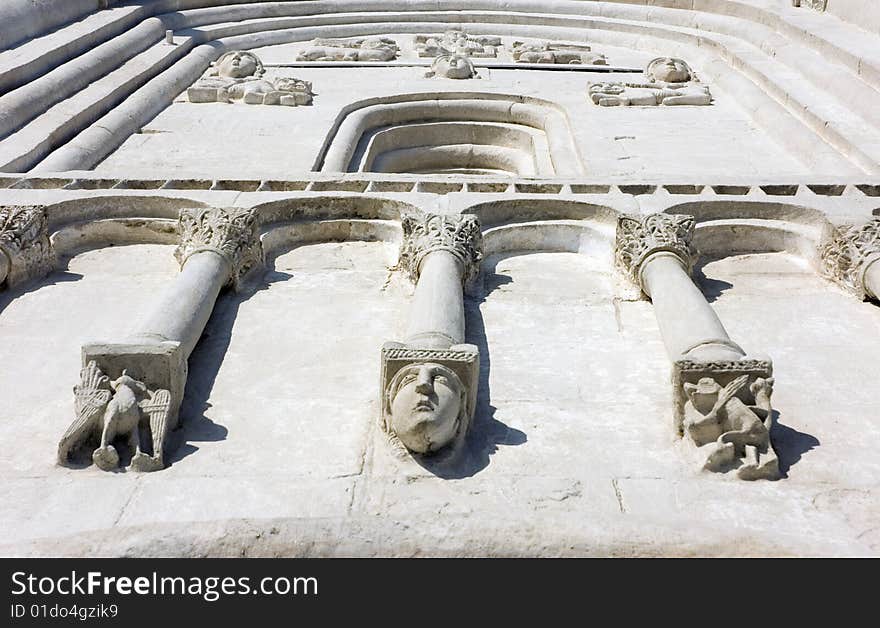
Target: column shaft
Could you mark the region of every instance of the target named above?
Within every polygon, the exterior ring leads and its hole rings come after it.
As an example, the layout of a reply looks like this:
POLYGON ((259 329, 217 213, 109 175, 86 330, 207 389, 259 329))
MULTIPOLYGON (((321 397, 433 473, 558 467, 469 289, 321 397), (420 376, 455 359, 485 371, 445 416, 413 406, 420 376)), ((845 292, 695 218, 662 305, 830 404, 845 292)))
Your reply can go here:
POLYGON ((220 253, 208 249, 193 254, 187 259, 180 273, 156 305, 136 327, 135 334, 137 338, 147 338, 159 341, 173 341, 180 342, 183 355, 188 357, 197 343, 209 319, 220 291, 229 278, 231 270, 230 262, 220 253))
POLYGON ((745 355, 731 340, 720 320, 699 289, 693 282, 678 257, 670 253, 659 253, 646 260, 641 271, 644 290, 651 298, 664 343, 671 359, 676 360, 685 355, 692 358, 706 361, 719 360, 739 360, 745 355))
POLYGON ((452 345, 463 343, 465 338, 465 320, 462 287, 462 264, 451 252, 443 250, 437 250, 427 254, 421 263, 420 274, 410 312, 406 343, 410 345, 428 348, 446 348, 452 345))

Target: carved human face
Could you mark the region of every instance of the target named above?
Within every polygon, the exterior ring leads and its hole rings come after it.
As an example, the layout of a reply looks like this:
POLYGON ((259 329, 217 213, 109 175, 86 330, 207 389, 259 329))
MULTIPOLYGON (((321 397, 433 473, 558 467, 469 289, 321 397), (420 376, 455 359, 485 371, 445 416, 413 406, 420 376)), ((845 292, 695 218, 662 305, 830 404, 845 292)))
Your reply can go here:
POLYGON ((257 58, 253 54, 242 51, 237 51, 223 56, 218 65, 218 75, 222 77, 237 79, 252 76, 257 72, 258 66, 257 58))
POLYGON ((433 64, 433 70, 436 76, 454 79, 467 79, 475 76, 475 70, 471 61, 465 55, 455 55, 438 57, 433 64))
POLYGON ((669 57, 665 57, 654 60, 649 67, 649 74, 658 82, 676 83, 686 82, 691 79, 691 72, 689 67, 683 60, 669 57))
POLYGON ((713 378, 702 378, 695 384, 685 384, 685 391, 693 404, 694 408, 702 414, 708 414, 712 411, 721 391, 721 387, 713 378))
POLYGON ((463 401, 463 386, 453 371, 438 364, 424 363, 407 366, 397 376, 399 384, 391 405, 391 428, 408 450, 418 453, 427 453, 436 451, 452 442, 458 432, 463 401))

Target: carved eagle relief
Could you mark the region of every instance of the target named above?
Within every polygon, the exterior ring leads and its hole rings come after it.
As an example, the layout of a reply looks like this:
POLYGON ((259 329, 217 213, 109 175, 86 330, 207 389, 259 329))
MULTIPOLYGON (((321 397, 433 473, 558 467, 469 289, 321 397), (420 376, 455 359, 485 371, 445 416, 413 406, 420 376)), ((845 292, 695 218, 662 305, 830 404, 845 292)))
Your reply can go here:
POLYGON ((138 471, 152 471, 164 468, 163 447, 171 406, 171 392, 164 389, 149 391, 145 384, 130 377, 125 371, 117 380, 110 381, 93 360, 81 369, 81 382, 74 387, 76 417, 59 442, 58 451, 58 464, 68 465, 70 453, 90 440, 97 437, 100 441, 99 447, 93 451, 92 458, 99 467, 105 470, 112 470, 118 466, 119 457, 112 442, 118 437, 126 437, 133 454, 130 469, 138 471), (141 451, 140 428, 143 423, 148 424, 152 440, 152 456, 141 451))

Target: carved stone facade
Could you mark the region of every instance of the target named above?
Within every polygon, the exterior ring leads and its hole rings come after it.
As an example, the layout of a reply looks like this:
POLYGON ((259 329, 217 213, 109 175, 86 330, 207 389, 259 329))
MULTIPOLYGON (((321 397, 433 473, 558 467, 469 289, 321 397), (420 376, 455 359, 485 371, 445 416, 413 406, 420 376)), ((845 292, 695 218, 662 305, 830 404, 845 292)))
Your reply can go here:
POLYGON ((45 209, 40 206, 0 206, 0 286, 16 284, 41 277, 51 270, 55 261, 48 235, 47 220, 45 209))
POLYGON ((880 353, 880 14, 872 0, 735 0, 473 0, 166 1, 0 0, 0 504, 0 555, 312 555, 317 556, 880 555, 877 357, 880 353))
POLYGON ((221 254, 231 266, 230 282, 236 286, 247 273, 262 264, 262 250, 257 231, 256 215, 252 210, 237 208, 211 208, 207 209, 186 209, 181 211, 179 221, 180 243, 174 254, 182 267, 191 255, 206 250, 221 254))
POLYGON ((832 236, 821 248, 822 270, 825 276, 837 282, 861 298, 880 298, 877 287, 869 287, 867 276, 869 270, 880 262, 880 219, 875 219, 865 224, 855 226, 847 225, 836 228, 832 236))
POLYGON ((199 81, 187 90, 188 100, 193 103, 227 103, 240 102, 253 105, 268 105, 299 106, 312 104, 313 96, 311 83, 291 77, 277 77, 272 81, 264 79, 265 69, 261 60, 253 53, 242 51, 232 51, 221 56, 199 81))
POLYGON ((502 44, 502 38, 494 36, 473 36, 462 30, 450 30, 440 35, 418 35, 415 39, 415 47, 419 56, 432 58, 456 54, 476 58, 494 58, 498 56, 498 51, 502 44))
POLYGON ((708 87, 700 83, 690 66, 684 60, 671 57, 660 57, 651 61, 647 66, 644 73, 646 83, 594 83, 589 86, 588 95, 594 104, 604 106, 710 105, 713 99, 708 87))

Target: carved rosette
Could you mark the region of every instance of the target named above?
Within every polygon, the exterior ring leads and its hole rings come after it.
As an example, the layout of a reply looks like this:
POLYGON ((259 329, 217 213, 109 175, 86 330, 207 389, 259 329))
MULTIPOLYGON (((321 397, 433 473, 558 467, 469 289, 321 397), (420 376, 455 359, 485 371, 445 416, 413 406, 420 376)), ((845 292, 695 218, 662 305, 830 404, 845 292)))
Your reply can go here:
POLYGON ((0 267, 7 267, 7 272, 0 274, 0 284, 6 283, 13 285, 22 281, 43 276, 51 270, 54 264, 54 259, 48 234, 48 222, 45 208, 41 206, 0 206, 0 256, 5 258, 0 267))
POLYGON ((837 282, 863 299, 867 298, 870 292, 865 284, 865 274, 872 264, 880 262, 880 217, 860 226, 842 226, 837 228, 832 237, 821 247, 822 269, 823 275, 837 282))
POLYGON ((207 250, 216 252, 224 256, 232 266, 230 281, 236 288, 241 279, 252 269, 262 264, 263 257, 256 219, 256 214, 253 209, 235 208, 200 208, 181 210, 179 221, 180 243, 175 252, 175 256, 182 266, 190 256, 198 252, 207 250))
POLYGON ((619 216, 615 246, 615 258, 617 266, 636 284, 641 285, 640 272, 643 264, 652 255, 662 252, 668 252, 678 257, 689 273, 698 254, 693 244, 693 238, 695 227, 695 217, 687 215, 674 215, 661 213, 641 217, 619 216))
POLYGON ((403 240, 400 252, 398 266, 407 270, 414 282, 418 281, 422 261, 430 253, 437 251, 449 251, 461 262, 464 270, 463 281, 467 282, 477 275, 482 257, 482 234, 479 221, 475 216, 429 214, 407 214, 402 217, 403 240))

